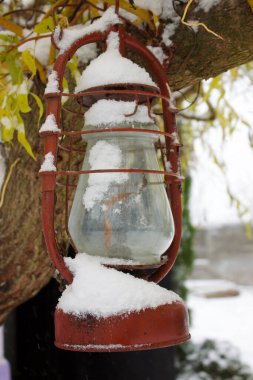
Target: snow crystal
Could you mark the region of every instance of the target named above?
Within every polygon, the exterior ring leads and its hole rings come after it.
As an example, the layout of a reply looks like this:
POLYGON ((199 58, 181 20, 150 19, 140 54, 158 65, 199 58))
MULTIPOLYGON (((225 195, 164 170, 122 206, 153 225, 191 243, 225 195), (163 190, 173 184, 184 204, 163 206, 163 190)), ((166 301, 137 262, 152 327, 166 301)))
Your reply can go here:
POLYGON ((20 94, 27 94, 28 92, 27 85, 28 85, 26 81, 23 81, 19 87, 18 88, 17 93, 20 94))
POLYGON ((129 12, 124 9, 120 8, 119 11, 119 15, 123 17, 125 19, 133 23, 137 20, 138 20, 138 16, 134 14, 129 11, 129 12))
POLYGON ((165 59, 166 59, 166 55, 164 53, 162 48, 158 46, 159 47, 156 47, 148 45, 147 47, 155 56, 162 65, 165 59))
POLYGON ((43 162, 39 171, 39 172, 56 171, 56 168, 54 164, 54 155, 50 152, 45 155, 44 162, 43 162))
POLYGON ((110 351, 110 350, 114 350, 126 347, 120 344, 116 344, 102 345, 96 345, 92 344, 86 345, 78 345, 64 344, 64 347, 67 348, 73 348, 77 350, 91 349, 100 350, 102 349, 110 351))
POLYGON ((58 309, 62 309, 65 312, 79 316, 89 314, 99 317, 104 317, 136 311, 140 311, 147 308, 155 308, 161 305, 170 304, 176 302, 181 302, 180 297, 174 293, 158 286, 157 284, 133 277, 132 275, 121 272, 111 268, 107 268, 101 265, 99 257, 90 256, 82 253, 73 258, 65 258, 66 263, 74 275, 74 279, 71 285, 67 286, 62 295, 57 306, 58 309))
POLYGON ((173 143, 178 144, 179 144, 179 141, 178 136, 176 132, 174 132, 171 134, 173 141, 173 143))
POLYGON ((7 129, 11 129, 12 127, 11 119, 5 116, 3 116, 0 120, 1 124, 7 129))
POLYGON ((107 50, 118 51, 119 51, 120 46, 119 35, 117 32, 112 32, 108 35, 107 39, 106 44, 107 42, 107 50))
POLYGON ((137 110, 135 114, 130 116, 125 116, 133 113, 136 105, 135 102, 130 102, 110 100, 98 100, 85 114, 85 124, 88 125, 100 126, 106 124, 112 124, 124 122, 125 123, 131 123, 135 122, 144 123, 154 123, 148 114, 148 108, 143 105, 139 105, 137 110))
POLYGON ((180 19, 181 20, 179 16, 175 16, 175 17, 173 20, 173 22, 167 24, 164 29, 162 36, 162 40, 166 46, 170 47, 173 43, 172 39, 171 39, 174 35, 180 23, 180 19))
POLYGON ((118 49, 119 43, 118 33, 114 32, 111 32, 108 37, 107 42, 107 50, 91 62, 88 67, 84 70, 75 90, 75 92, 80 92, 88 88, 98 86, 119 83, 139 83, 153 86, 157 86, 152 80, 149 74, 142 68, 130 60, 124 57, 122 57, 118 49))
POLYGON ((157 1, 149 0, 135 0, 135 2, 134 2, 136 6, 141 8, 143 9, 150 10, 157 15, 160 15, 162 12, 163 8, 163 4, 164 0, 155 0, 157 1))
POLYGON ((52 70, 52 71, 49 76, 48 79, 47 85, 45 90, 45 94, 50 93, 55 93, 59 92, 59 87, 58 76, 56 71, 52 70))
POLYGON ((60 27, 56 27, 54 34, 54 40, 56 44, 60 50, 60 54, 62 54, 75 42, 85 36, 93 33, 94 32, 103 32, 107 30, 109 26, 121 23, 120 19, 115 13, 114 7, 110 7, 104 12, 103 16, 87 26, 88 25, 80 25, 71 27, 63 30, 63 34, 61 39, 59 38, 60 34, 60 27))
POLYGON ((86 64, 97 56, 97 45, 96 43, 92 43, 90 44, 84 45, 79 48, 76 52, 76 56, 77 56, 79 62, 86 64))
POLYGON ((170 161, 166 161, 165 164, 166 171, 170 172, 172 170, 172 166, 170 161))
POLYGON ((49 132, 47 131, 54 132, 60 132, 61 130, 59 129, 55 119, 55 116, 53 114, 49 114, 51 115, 48 115, 45 121, 42 125, 39 131, 40 133, 43 132, 49 132))
POLYGON ((135 265, 141 265, 142 263, 135 260, 125 259, 116 258, 104 257, 99 257, 99 262, 104 265, 116 265, 114 266, 122 265, 129 266, 134 264, 135 265))
POLYGON ((207 12, 214 6, 218 5, 220 2, 220 0, 199 0, 197 8, 195 9, 196 11, 200 10, 200 9, 205 11, 206 12, 207 12))
MULTIPOLYGON (((90 174, 88 181, 88 186, 83 196, 83 204, 85 208, 89 211, 96 203, 102 201, 106 192, 108 191, 111 184, 114 183, 120 184, 124 182, 129 178, 127 173, 113 173, 98 173, 90 174)), ((91 148, 89 156, 89 162, 91 170, 108 169, 119 169, 122 161, 122 153, 120 149, 117 145, 109 143, 106 141, 100 140, 91 148)))

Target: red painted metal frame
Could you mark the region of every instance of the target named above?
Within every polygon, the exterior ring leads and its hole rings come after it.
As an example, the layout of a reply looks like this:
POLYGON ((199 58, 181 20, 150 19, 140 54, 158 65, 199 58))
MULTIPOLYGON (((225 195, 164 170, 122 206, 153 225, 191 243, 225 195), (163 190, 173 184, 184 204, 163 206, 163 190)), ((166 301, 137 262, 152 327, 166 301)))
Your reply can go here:
POLYGON ((98 319, 93 315, 89 315, 79 318, 71 314, 65 313, 61 309, 56 309, 55 316, 55 345, 59 348, 67 350, 91 352, 97 352, 143 350, 176 345, 186 341, 190 338, 188 327, 188 317, 186 308, 182 302, 173 302, 175 303, 162 305, 156 308, 149 308, 135 312, 127 313, 98 319))
MULTIPOLYGON (((56 178, 56 172, 42 172, 42 212, 44 236, 49 254, 52 261, 55 266, 68 283, 73 282, 73 276, 65 264, 57 245, 54 227, 54 213, 56 178)), ((163 113, 165 129, 165 133, 170 137, 175 130, 175 115, 170 111, 169 96, 169 91, 167 83, 167 77, 161 64, 151 52, 142 44, 134 38, 121 30, 120 32, 125 48, 129 48, 139 55, 146 63, 155 78, 160 90, 159 96, 162 100, 163 113)), ((170 270, 174 263, 178 252, 181 238, 182 215, 181 206, 181 184, 177 181, 168 181, 165 176, 169 190, 169 194, 175 226, 175 235, 172 244, 166 253, 168 257, 168 261, 153 273, 145 277, 149 281, 159 282, 170 270)), ((46 100, 47 104, 46 111, 47 115, 53 114, 59 127, 60 125, 60 117, 62 90, 62 82, 65 68, 68 61, 75 53, 77 49, 84 45, 91 43, 105 42, 108 33, 102 33, 96 32, 77 40, 65 53, 60 55, 56 61, 53 70, 57 71, 59 82, 59 93, 46 94, 46 100)), ((44 141, 44 154, 52 152, 56 162, 58 146, 58 136, 62 134, 45 132, 40 134, 44 141)), ((167 153, 167 157, 170 161, 173 173, 179 173, 178 147, 171 139, 166 139, 167 153)), ((171 173, 163 171, 159 173, 170 175, 171 173)))

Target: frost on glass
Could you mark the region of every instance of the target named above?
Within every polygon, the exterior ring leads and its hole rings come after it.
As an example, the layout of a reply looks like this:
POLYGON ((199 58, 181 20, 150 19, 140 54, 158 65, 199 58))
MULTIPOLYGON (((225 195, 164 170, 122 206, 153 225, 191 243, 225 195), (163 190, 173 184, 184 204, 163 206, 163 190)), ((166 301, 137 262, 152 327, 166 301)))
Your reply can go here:
MULTIPOLYGON (((84 252, 90 255, 131 260, 135 263, 151 265, 160 263, 161 255, 166 252, 173 239, 174 233, 174 224, 171 210, 164 186, 163 176, 159 174, 139 173, 99 173, 101 174, 80 175, 78 184, 69 218, 69 232, 79 252, 84 252)), ((145 133, 119 132, 98 133, 86 135, 87 149, 83 164, 82 170, 129 168, 159 170, 154 143, 157 139, 157 135, 145 133)), ((150 124, 131 123, 134 128, 157 129, 156 125, 150 124)), ((125 128, 130 126, 124 123, 118 124, 109 127, 125 128)), ((105 128, 109 126, 105 125, 100 127, 105 128)))

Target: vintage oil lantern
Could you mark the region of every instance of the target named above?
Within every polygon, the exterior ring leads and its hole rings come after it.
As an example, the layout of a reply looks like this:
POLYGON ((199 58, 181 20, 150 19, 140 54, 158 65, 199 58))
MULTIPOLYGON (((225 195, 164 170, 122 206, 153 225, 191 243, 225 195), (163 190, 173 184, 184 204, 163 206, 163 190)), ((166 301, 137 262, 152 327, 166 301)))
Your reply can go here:
POLYGON ((54 41, 60 51, 49 79, 45 94, 47 118, 39 132, 44 143, 45 158, 40 171, 42 179, 42 205, 44 237, 51 260, 67 284, 55 312, 55 344, 60 348, 79 351, 118 351, 146 349, 174 345, 189 339, 187 310, 178 296, 156 285, 172 268, 178 252, 181 235, 181 180, 178 154, 180 145, 176 139, 175 112, 171 106, 166 74, 162 65, 149 49, 126 32, 122 23, 114 8, 108 8, 102 17, 89 26, 78 29, 55 30, 54 41), (57 244, 54 223, 56 190, 63 177, 65 181, 67 206, 69 201, 70 188, 76 185, 70 214, 67 207, 66 228, 70 244, 76 253, 75 258, 64 258, 57 244), (66 94, 62 89, 63 76, 66 65, 80 47, 93 43, 104 44, 106 50, 88 65, 80 77, 74 92, 66 94), (84 130, 63 131, 61 127, 62 96, 76 98, 84 111, 84 130), (77 139, 87 142, 83 163, 78 169, 72 170, 69 164, 66 170, 58 169, 57 154, 60 149, 66 150, 70 160, 76 154, 81 154, 77 139), (164 124, 164 131, 160 130, 151 111, 151 103, 161 99, 164 124), (145 65, 149 72, 126 57, 127 51, 132 51, 145 65), (158 149, 161 153, 162 169, 157 157, 158 149), (73 185, 70 178, 78 178, 78 182, 73 185), (64 148, 64 143, 68 138, 70 142, 64 148))

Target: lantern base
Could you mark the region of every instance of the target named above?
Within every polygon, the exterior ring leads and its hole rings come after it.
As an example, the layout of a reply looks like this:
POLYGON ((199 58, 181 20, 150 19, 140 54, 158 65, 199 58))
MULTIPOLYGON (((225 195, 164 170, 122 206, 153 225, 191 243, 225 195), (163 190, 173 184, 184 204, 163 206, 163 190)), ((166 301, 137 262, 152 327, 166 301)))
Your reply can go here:
POLYGON ((138 312, 133 312, 105 318, 99 318, 89 315, 79 318, 71 314, 64 313, 61 309, 56 309, 55 316, 55 345, 59 348, 67 350, 89 352, 103 352, 143 350, 176 345, 184 342, 190 338, 188 327, 188 314, 183 302, 175 302, 175 303, 163 305, 153 309, 149 308, 138 312))

